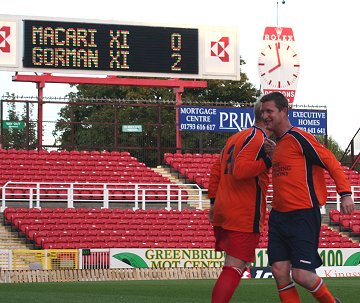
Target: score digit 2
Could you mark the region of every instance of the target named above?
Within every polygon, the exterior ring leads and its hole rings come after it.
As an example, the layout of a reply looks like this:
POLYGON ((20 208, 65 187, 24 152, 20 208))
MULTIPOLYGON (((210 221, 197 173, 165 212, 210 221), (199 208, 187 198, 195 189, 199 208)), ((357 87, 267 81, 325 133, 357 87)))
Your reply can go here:
POLYGON ((181 56, 180 52, 182 48, 182 38, 181 34, 177 33, 173 33, 171 36, 171 48, 172 52, 171 57, 174 58, 174 62, 171 67, 171 70, 174 71, 181 71, 181 66, 179 66, 179 64, 181 61, 181 56))

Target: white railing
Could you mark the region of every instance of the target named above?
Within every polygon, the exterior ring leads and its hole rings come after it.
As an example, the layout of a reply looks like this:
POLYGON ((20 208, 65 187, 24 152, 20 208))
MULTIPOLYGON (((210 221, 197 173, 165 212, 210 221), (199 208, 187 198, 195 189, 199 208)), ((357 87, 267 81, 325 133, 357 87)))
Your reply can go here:
POLYGON ((99 268, 103 269, 111 267, 110 266, 110 250, 111 249, 108 248, 104 249, 79 249, 79 269, 92 269, 99 268))
MULTIPOLYGON (((109 208, 111 203, 128 203, 133 204, 133 209, 135 210, 140 208, 144 209, 153 203, 157 203, 164 204, 165 208, 169 210, 173 208, 172 205, 176 204, 178 209, 182 210, 182 203, 187 203, 197 207, 199 209, 203 209, 204 202, 208 202, 207 191, 209 190, 200 188, 197 184, 180 184, 168 183, 160 184, 138 183, 62 183, 47 182, 16 182, 8 181, 1 189, 1 206, 0 211, 3 212, 6 207, 11 207, 17 202, 23 202, 27 203, 29 208, 41 208, 42 204, 50 202, 64 202, 68 208, 76 207, 77 203, 91 202, 97 204, 102 208, 109 208)), ((336 186, 327 186, 328 196, 327 205, 332 204, 336 204, 336 209, 340 210, 340 198, 336 191, 336 186)), ((353 197, 356 204, 360 204, 360 186, 352 186, 353 197)), ((272 202, 273 194, 272 184, 268 190, 266 199, 268 204, 272 202)), ((324 206, 321 211, 325 212, 324 206)))
POLYGON ((33 182, 15 182, 9 181, 2 187, 1 198, 1 213, 7 207, 11 207, 16 202, 24 202, 28 204, 29 208, 41 208, 43 203, 52 202, 65 202, 68 208, 73 208, 77 202, 85 203, 84 202, 98 203, 103 208, 109 208, 110 204, 118 202, 133 203, 133 210, 141 208, 146 210, 146 204, 157 203, 161 203, 166 205, 165 209, 172 209, 171 204, 177 204, 177 209, 182 210, 182 203, 191 203, 196 204, 198 208, 202 209, 203 197, 203 193, 201 188, 196 184, 180 184, 168 183, 160 184, 138 183, 134 184, 130 183, 75 183, 33 182))
POLYGON ((0 249, 0 269, 3 270, 11 270, 13 269, 12 266, 13 263, 12 252, 11 250, 4 249, 0 249))

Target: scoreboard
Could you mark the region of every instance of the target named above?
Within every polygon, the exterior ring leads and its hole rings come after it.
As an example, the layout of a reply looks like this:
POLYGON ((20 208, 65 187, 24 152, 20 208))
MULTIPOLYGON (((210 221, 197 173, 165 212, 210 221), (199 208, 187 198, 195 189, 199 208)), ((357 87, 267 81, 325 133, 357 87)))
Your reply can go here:
POLYGON ((57 22, 30 20, 24 20, 24 67, 30 67, 35 68, 39 67, 48 68, 88 70, 150 72, 186 74, 198 74, 199 69, 198 62, 198 30, 189 28, 154 27, 87 23, 57 22))
POLYGON ((65 19, 67 20, 22 16, 0 15, 0 70, 25 71, 59 73, 89 73, 111 75, 164 77, 172 77, 202 79, 231 79, 238 80, 240 76, 240 59, 237 29, 230 27, 160 26, 144 24, 131 24, 111 22, 65 19))

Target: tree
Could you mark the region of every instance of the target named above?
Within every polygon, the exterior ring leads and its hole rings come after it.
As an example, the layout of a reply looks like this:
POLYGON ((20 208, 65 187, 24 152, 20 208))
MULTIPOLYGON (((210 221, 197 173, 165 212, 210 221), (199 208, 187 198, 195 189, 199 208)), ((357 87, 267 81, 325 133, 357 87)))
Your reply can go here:
POLYGON ((36 123, 30 121, 33 114, 33 109, 34 105, 31 103, 25 102, 21 112, 17 111, 18 107, 17 104, 22 104, 10 100, 16 100, 14 95, 7 94, 6 98, 8 99, 7 104, 7 120, 14 122, 24 122, 25 126, 24 128, 3 128, 2 141, 3 146, 18 149, 26 148, 27 149, 35 149, 37 146, 36 127, 36 123))
MULTIPOLYGON (((140 147, 144 149, 156 146, 162 146, 175 147, 176 138, 175 133, 175 126, 174 93, 172 89, 166 88, 130 87, 87 85, 77 85, 77 92, 69 95, 72 104, 65 106, 60 113, 60 119, 57 123, 53 134, 61 144, 62 148, 67 148, 73 144, 81 149, 114 149, 114 141, 118 140, 122 147, 140 147), (116 138, 114 124, 118 128, 124 124, 140 124, 146 126, 141 134, 121 134, 116 138), (148 106, 125 106, 126 100, 150 100, 157 101, 148 106), (157 104, 163 104, 171 99, 173 105, 164 106, 159 109, 157 104), (105 106, 99 105, 99 99, 108 104, 105 106), (161 121, 159 121, 159 111, 161 111, 161 121), (85 99, 89 104, 84 104, 85 99), (159 145, 159 136, 161 141, 159 145)), ((183 104, 214 106, 237 106, 243 104, 253 103, 260 94, 258 90, 250 83, 248 77, 242 72, 240 81, 216 80, 209 80, 207 88, 197 89, 187 89, 182 95, 183 104)), ((222 134, 207 132, 193 134, 183 137, 183 146, 190 150, 202 148, 221 149, 227 137, 222 134)), ((149 153, 145 153, 144 157, 152 157, 149 153)), ((241 65, 246 63, 241 59, 241 65)))
MULTIPOLYGON (((187 90, 183 95, 183 101, 190 100, 205 101, 216 102, 220 102, 225 104, 229 106, 235 103, 238 104, 242 104, 251 103, 255 102, 257 97, 260 96, 260 91, 256 89, 254 85, 250 83, 248 78, 246 74, 240 72, 241 77, 240 81, 228 80, 208 80, 207 82, 208 84, 206 88, 187 90)), ((240 65, 246 64, 241 58, 240 65)))
POLYGON ((317 135, 315 136, 320 143, 324 145, 334 154, 339 161, 340 161, 344 153, 344 151, 334 139, 330 136, 326 137, 321 135, 317 135))

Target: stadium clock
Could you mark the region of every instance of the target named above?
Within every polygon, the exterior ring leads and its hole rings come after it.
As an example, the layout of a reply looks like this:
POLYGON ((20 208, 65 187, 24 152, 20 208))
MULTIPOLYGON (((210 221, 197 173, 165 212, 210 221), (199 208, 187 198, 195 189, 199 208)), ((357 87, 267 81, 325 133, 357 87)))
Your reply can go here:
POLYGON ((300 64, 298 55, 296 50, 289 45, 282 42, 269 42, 269 44, 261 51, 258 62, 259 75, 267 85, 276 89, 285 89, 292 86, 296 81, 299 75, 300 69, 300 64))
POLYGON ((297 83, 299 78, 300 70, 300 62, 298 53, 295 46, 295 41, 292 29, 290 28, 274 27, 266 27, 264 33, 262 46, 258 60, 258 70, 263 93, 268 93, 273 91, 277 91, 283 93, 291 103, 294 101, 297 83))

